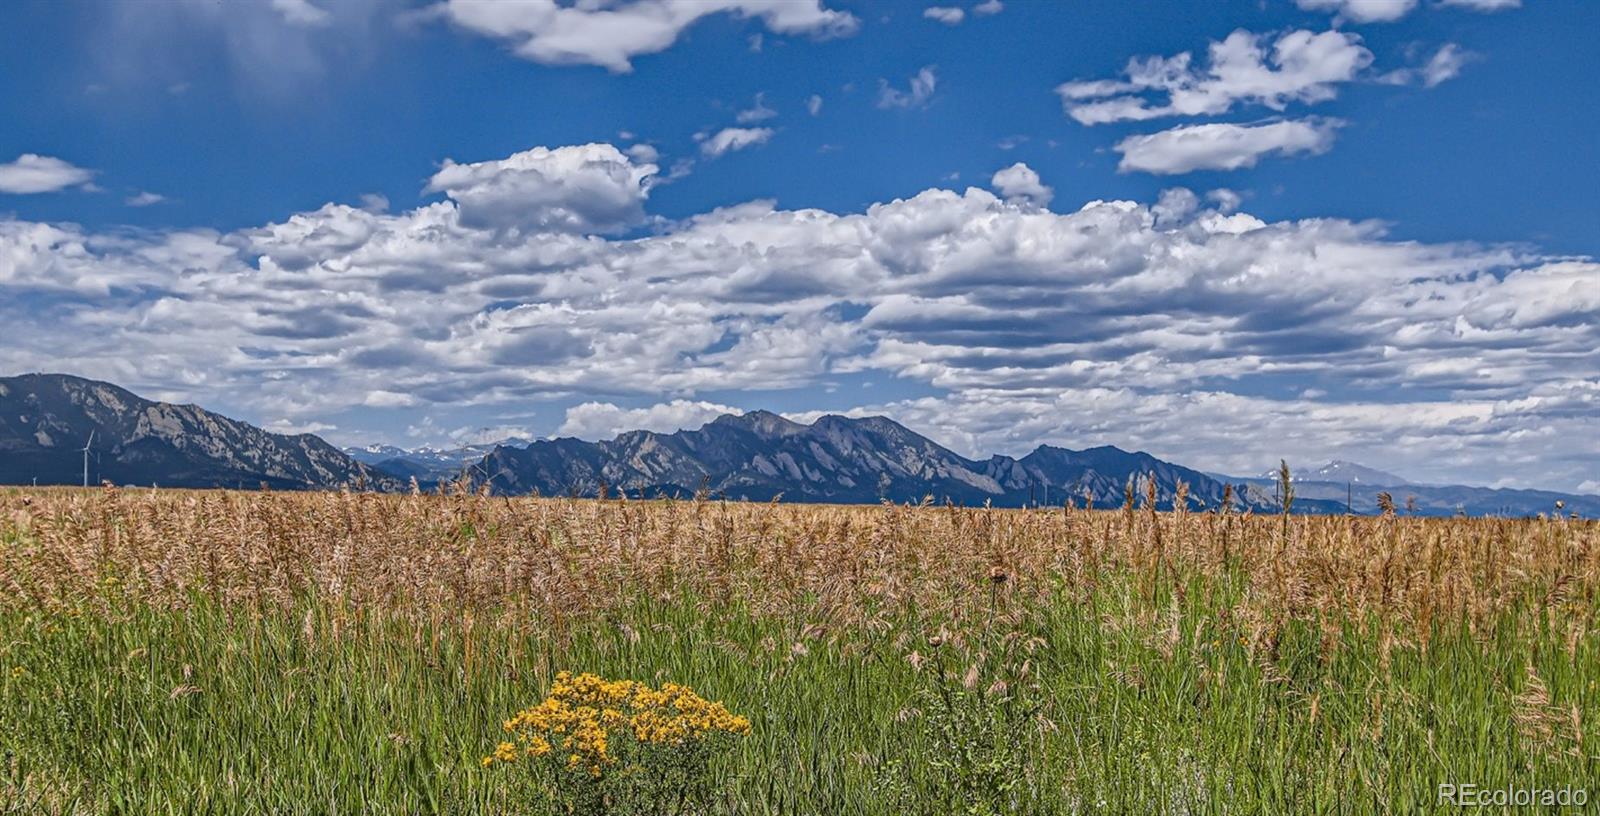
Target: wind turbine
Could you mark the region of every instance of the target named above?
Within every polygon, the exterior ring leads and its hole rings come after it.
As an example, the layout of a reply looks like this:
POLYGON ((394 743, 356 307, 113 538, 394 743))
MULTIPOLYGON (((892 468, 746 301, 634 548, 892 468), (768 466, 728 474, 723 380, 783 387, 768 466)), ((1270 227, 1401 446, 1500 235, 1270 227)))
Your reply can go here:
POLYGON ((87 488, 89 486, 88 479, 88 461, 94 435, 95 431, 91 429, 91 433, 85 446, 82 451, 83 455, 83 487, 87 488))

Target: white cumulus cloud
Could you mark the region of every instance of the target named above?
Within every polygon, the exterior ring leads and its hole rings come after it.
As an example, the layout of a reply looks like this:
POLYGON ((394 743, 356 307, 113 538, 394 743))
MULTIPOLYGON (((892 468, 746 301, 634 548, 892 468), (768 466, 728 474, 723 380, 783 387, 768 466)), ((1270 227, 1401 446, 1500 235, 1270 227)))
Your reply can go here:
POLYGON ((386 390, 375 390, 369 392, 362 401, 362 406, 378 408, 392 408, 409 407, 417 404, 417 399, 413 395, 386 390))
POLYGON ((1043 208, 1048 205, 1054 194, 1053 189, 1042 183, 1038 174, 1024 163, 1018 162, 997 172, 991 177, 991 187, 1001 194, 1008 202, 1043 208))
POLYGON ((772 33, 832 37, 855 33, 860 21, 849 13, 825 8, 819 0, 642 0, 599 3, 563 3, 556 0, 445 0, 428 11, 463 29, 509 43, 516 56, 551 65, 594 64, 619 73, 631 72, 633 57, 661 52, 672 46, 686 29, 708 15, 723 13, 758 19, 772 33))
POLYGON ((934 94, 937 85, 936 66, 931 65, 922 67, 909 81, 908 89, 903 91, 890 85, 886 79, 880 79, 879 108, 903 108, 924 107, 934 94))
POLYGON ((1233 170, 1255 166, 1262 156, 1271 154, 1282 155, 1323 153, 1331 146, 1340 121, 1331 119, 1305 119, 1246 125, 1221 123, 1182 126, 1151 134, 1130 136, 1115 144, 1115 150, 1123 155, 1118 168, 1122 172, 1135 171, 1157 174, 1179 174, 1199 170, 1233 170))
POLYGON ((15 194, 33 194, 53 192, 90 183, 94 173, 57 158, 25 152, 12 162, 0 164, 0 193, 15 194))
POLYGON ((765 143, 776 133, 772 128, 749 128, 729 127, 721 130, 701 140, 700 147, 705 156, 713 158, 765 143))
MULTIPOLYGON (((1385 22, 1393 22, 1406 16, 1419 6, 1418 0, 1296 0, 1296 4, 1303 10, 1329 12, 1336 14, 1336 21, 1346 21, 1359 24, 1385 22)), ((1492 12, 1521 7, 1521 0, 1437 0, 1434 4, 1439 7, 1456 7, 1481 12, 1492 12)))
POLYGON ((964 10, 958 7, 944 6, 934 6, 924 9, 923 17, 951 26, 960 24, 965 18, 966 14, 964 10))
POLYGON ((1155 56, 1130 60, 1121 79, 1081 80, 1064 83, 1055 89, 1069 115, 1082 124, 1091 125, 1122 121, 1138 121, 1178 115, 1189 116, 1224 114, 1240 103, 1253 103, 1283 111, 1290 102, 1317 103, 1335 98, 1338 85, 1354 80, 1374 59, 1357 34, 1339 31, 1314 33, 1303 29, 1284 33, 1266 46, 1261 35, 1238 29, 1220 42, 1211 42, 1205 67, 1199 67, 1189 51, 1170 57, 1155 56))
POLYGON ((557 432, 557 436, 572 436, 590 440, 606 440, 630 430, 645 430, 666 433, 687 429, 696 429, 722 415, 743 413, 736 408, 710 402, 679 399, 640 408, 623 408, 611 403, 597 402, 586 402, 567 409, 564 421, 557 432))
POLYGON ((1431 88, 1458 76, 1467 64, 1479 58, 1477 54, 1466 50, 1454 43, 1445 43, 1438 48, 1422 63, 1390 71, 1379 76, 1377 81, 1393 85, 1418 85, 1431 88))
POLYGON ((1459 75, 1463 67, 1474 56, 1469 52, 1465 51, 1453 43, 1447 43, 1440 47, 1421 69, 1421 78, 1425 87, 1433 87, 1459 75))
POLYGON ((610 144, 591 144, 550 149, 542 146, 515 154, 505 159, 462 164, 447 159, 425 188, 429 192, 442 192, 459 205, 461 219, 465 225, 522 229, 537 232, 601 233, 622 230, 640 221, 652 178, 660 169, 651 162, 638 163, 610 144))
POLYGON ((1301 9, 1336 13, 1340 18, 1358 23, 1391 22, 1399 19, 1410 13, 1417 6, 1417 0, 1295 0, 1301 9))

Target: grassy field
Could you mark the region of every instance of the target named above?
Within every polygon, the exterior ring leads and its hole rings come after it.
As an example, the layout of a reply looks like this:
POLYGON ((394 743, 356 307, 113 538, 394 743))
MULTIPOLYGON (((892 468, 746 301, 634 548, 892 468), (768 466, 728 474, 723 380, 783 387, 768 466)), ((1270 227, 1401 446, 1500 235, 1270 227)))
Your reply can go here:
POLYGON ((483 767, 510 715, 541 700, 559 670, 688 685, 751 720, 751 732, 712 762, 714 814, 1044 813, 1411 813, 1437 810, 1440 783, 1529 788, 1587 787, 1591 809, 1600 795, 1600 525, 1590 521, 1249 516, 1121 510, 819 506, 103 489, 0 492, 0 813, 544 813, 547 803, 509 767, 483 767))

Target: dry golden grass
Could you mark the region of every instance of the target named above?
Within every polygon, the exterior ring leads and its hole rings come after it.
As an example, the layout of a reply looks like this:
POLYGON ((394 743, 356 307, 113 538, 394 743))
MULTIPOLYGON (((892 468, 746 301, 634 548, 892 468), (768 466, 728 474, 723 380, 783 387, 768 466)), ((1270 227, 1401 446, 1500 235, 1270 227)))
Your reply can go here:
POLYGON ((1230 569, 1249 578, 1248 603, 1237 610, 1266 641, 1288 620, 1372 619, 1403 640, 1424 640, 1440 621, 1487 628, 1507 608, 1535 611, 1579 639, 1592 627, 1600 578, 1600 526, 1592 521, 1309 516, 1292 517, 1066 509, 1032 510, 897 506, 861 507, 678 501, 647 502, 420 495, 119 490, 107 489, 0 493, 0 532, 16 541, 0 565, 0 603, 50 609, 104 598, 108 579, 125 595, 150 604, 182 606, 201 594, 227 605, 286 606, 307 592, 351 614, 376 611, 434 618, 468 615, 514 625, 587 619, 632 602, 642 593, 660 599, 684 596, 739 602, 762 614, 800 613, 822 625, 856 626, 910 601, 955 625, 999 602, 1015 610, 1057 591, 1088 593, 1108 574, 1133 575, 1146 593, 1183 575, 1211 576, 1230 569))

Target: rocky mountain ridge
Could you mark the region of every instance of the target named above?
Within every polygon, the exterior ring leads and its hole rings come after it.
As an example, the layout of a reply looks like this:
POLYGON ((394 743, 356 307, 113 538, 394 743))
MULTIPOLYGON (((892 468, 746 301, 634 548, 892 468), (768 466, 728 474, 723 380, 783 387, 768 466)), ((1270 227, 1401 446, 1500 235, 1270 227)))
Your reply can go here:
MULTIPOLYGON (((724 415, 700 428, 669 433, 634 431, 598 443, 569 438, 533 442, 525 448, 498 448, 482 462, 483 481, 496 493, 593 496, 603 491, 650 497, 703 494, 742 499, 850 503, 923 500, 1004 506, 1057 505, 1067 500, 1103 507, 1121 505, 1130 482, 1140 502, 1145 501, 1145 480, 1154 479, 1158 507, 1172 507, 1181 481, 1187 485, 1186 504, 1194 510, 1220 506, 1226 487, 1205 474, 1142 454, 1106 447, 1077 451, 1043 445, 1022 459, 997 455, 985 460, 969 460, 885 417, 822 416, 808 426, 762 410, 739 415, 724 415)), ((1242 499, 1235 503, 1241 508, 1257 506, 1242 499)))
POLYGON ((88 447, 88 482, 175 487, 218 487, 303 489, 363 486, 378 489, 400 489, 400 481, 353 460, 315 434, 281 435, 192 406, 146 400, 118 386, 68 375, 32 374, 0 379, 0 484, 82 484, 84 476, 85 451, 88 447))

